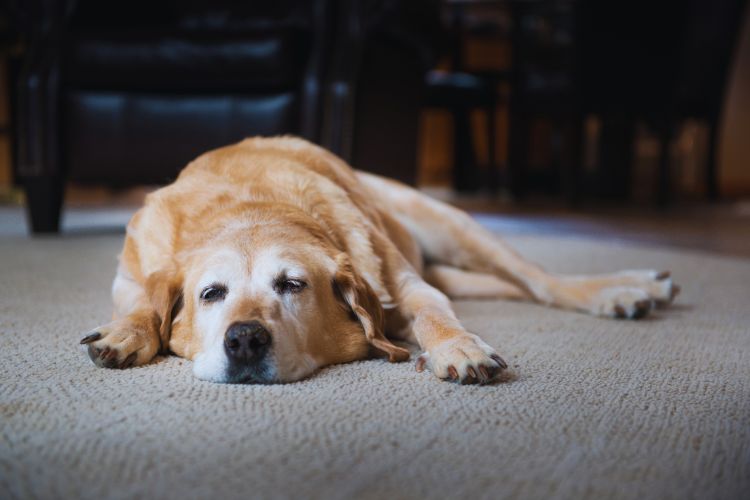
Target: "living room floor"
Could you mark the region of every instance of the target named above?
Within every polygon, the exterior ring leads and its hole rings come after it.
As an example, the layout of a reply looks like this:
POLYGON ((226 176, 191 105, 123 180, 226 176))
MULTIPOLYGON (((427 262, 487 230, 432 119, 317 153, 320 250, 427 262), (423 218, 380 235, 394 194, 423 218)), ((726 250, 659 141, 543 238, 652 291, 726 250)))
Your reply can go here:
POLYGON ((136 206, 121 201, 105 204, 81 201, 66 211, 63 236, 26 237, 23 212, 18 206, 0 209, 0 435, 0 496, 4 498, 405 498, 531 498, 626 499, 744 498, 750 490, 750 233, 744 205, 630 212, 602 208, 575 212, 542 206, 514 209, 480 200, 456 200, 524 255, 554 271, 586 274, 636 268, 669 269, 683 290, 673 305, 639 321, 609 320, 523 302, 464 300, 453 304, 462 323, 497 349, 511 367, 498 382, 484 386, 464 386, 438 381, 431 373, 414 370, 415 346, 411 362, 391 364, 380 358, 325 368, 304 381, 280 385, 227 385, 200 381, 192 375, 192 362, 169 355, 128 371, 95 368, 78 339, 111 318, 110 288, 125 224, 136 206))

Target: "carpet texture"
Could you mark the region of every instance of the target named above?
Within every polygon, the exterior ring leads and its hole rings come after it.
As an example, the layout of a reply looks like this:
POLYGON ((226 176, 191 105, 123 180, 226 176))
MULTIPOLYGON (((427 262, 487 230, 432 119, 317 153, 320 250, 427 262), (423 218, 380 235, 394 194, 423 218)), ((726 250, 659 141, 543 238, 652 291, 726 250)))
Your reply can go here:
POLYGON ((107 321, 110 313, 109 289, 122 237, 109 235, 44 239, 8 238, 0 244, 0 498, 486 498, 750 498, 750 261, 695 253, 648 249, 562 238, 516 237, 509 240, 519 250, 553 270, 575 272, 647 267, 672 270, 684 291, 673 308, 639 322, 606 320, 522 303, 466 301, 455 304, 463 324, 495 346, 512 367, 512 375, 502 384, 470 388, 439 382, 430 373, 416 373, 412 363, 392 364, 377 360, 327 368, 305 382, 273 386, 216 385, 192 378, 189 362, 170 356, 144 367, 116 372, 95 368, 77 343, 84 332, 107 321))

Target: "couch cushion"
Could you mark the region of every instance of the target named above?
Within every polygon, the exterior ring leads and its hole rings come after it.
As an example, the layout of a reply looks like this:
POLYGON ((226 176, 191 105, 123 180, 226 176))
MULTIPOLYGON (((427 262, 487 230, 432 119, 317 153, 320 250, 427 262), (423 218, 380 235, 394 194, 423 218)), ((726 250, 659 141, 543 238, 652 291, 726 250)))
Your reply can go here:
POLYGON ((202 91, 242 89, 248 91, 255 89, 290 88, 297 83, 306 65, 308 46, 305 34, 299 30, 285 29, 240 36, 236 35, 188 34, 181 32, 134 33, 130 32, 111 34, 90 32, 71 36, 67 42, 68 48, 63 66, 63 77, 67 85, 80 88, 161 90, 193 90, 202 91))
POLYGON ((65 133, 65 160, 71 179, 83 182, 104 182, 111 185, 139 183, 165 183, 171 181, 188 162, 208 150, 238 141, 248 136, 298 132, 298 99, 292 91, 263 95, 186 95, 182 96, 153 94, 76 91, 67 93, 64 100, 62 129, 65 133))

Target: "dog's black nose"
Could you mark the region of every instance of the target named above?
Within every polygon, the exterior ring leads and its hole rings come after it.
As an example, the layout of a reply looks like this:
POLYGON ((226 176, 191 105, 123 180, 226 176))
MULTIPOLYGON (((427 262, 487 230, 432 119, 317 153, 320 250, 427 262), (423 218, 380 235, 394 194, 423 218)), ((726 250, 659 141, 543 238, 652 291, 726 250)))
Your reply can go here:
POLYGON ((267 329, 259 321, 249 321, 251 322, 233 323, 227 330, 225 334, 224 347, 229 358, 241 362, 246 362, 262 358, 268 349, 271 343, 271 337, 267 329))

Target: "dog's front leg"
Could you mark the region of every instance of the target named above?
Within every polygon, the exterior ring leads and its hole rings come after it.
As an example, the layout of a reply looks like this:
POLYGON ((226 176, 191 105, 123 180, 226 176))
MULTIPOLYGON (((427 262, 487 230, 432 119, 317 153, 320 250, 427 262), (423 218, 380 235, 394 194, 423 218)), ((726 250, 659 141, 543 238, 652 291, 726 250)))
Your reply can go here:
POLYGON ((88 355, 97 366, 109 368, 124 368, 146 364, 152 360, 160 350, 166 349, 169 344, 173 315, 179 307, 180 289, 172 273, 164 270, 151 273, 143 283, 137 282, 128 271, 126 265, 121 265, 114 281, 112 290, 115 307, 114 319, 109 323, 93 330, 82 339, 80 344, 88 344, 88 355))
POLYGON ((109 323, 95 329, 81 340, 81 344, 87 344, 89 357, 98 367, 113 368, 126 368, 145 364, 152 360, 160 349, 160 339, 159 334, 160 318, 153 310, 143 309, 131 313, 123 318, 116 319, 109 323))
POLYGON ((508 366, 494 349, 477 336, 466 331, 456 317, 449 300, 445 295, 425 282, 415 271, 405 264, 396 275, 398 311, 408 322, 408 326, 403 333, 406 339, 418 343, 424 352, 417 360, 416 369, 421 372, 427 366, 438 378, 463 383, 487 383, 508 366))

